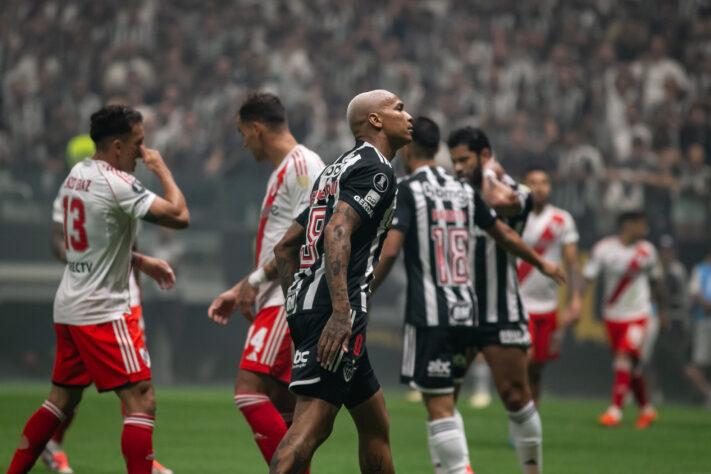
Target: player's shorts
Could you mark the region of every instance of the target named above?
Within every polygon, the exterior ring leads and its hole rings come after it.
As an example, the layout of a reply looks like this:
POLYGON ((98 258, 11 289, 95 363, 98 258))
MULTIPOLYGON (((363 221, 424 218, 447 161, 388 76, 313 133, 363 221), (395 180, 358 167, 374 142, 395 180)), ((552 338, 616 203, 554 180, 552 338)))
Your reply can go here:
POLYGON ((404 330, 404 340, 403 357, 401 371, 401 382, 427 394, 446 394, 453 393, 455 383, 460 383, 465 376, 467 367, 466 351, 471 335, 472 327, 418 327, 405 323, 404 330))
POLYGON ((141 336, 145 344, 147 341, 145 331, 145 323, 143 317, 142 306, 140 305, 130 307, 131 313, 129 314, 125 314, 124 317, 128 319, 134 319, 138 327, 141 332, 141 336))
POLYGON ((367 313, 351 311, 351 335, 346 353, 341 351, 332 364, 324 369, 317 361, 317 347, 318 341, 331 313, 317 312, 306 312, 293 314, 287 318, 295 348, 292 370, 290 389, 294 394, 321 399, 338 407, 345 405, 349 410, 370 399, 379 389, 380 385, 375 375, 368 357, 365 343, 367 319, 367 313))
POLYGON ((694 321, 692 340, 692 354, 691 361, 693 365, 704 367, 711 366, 711 317, 694 321))
POLYGON ((644 317, 634 320, 620 322, 605 320, 605 324, 608 334, 610 346, 614 353, 621 352, 629 353, 635 357, 641 358, 641 352, 645 337, 648 317, 644 317))
POLYGON ((71 387, 85 387, 93 382, 99 392, 112 390, 130 383, 151 379, 150 358, 136 319, 129 317, 96 325, 77 326, 54 323, 57 342, 52 380, 55 385, 71 387))
POLYGON ((285 383, 289 383, 291 376, 291 338, 283 306, 264 307, 256 316, 248 331, 244 349, 238 368, 259 373, 268 374, 285 383))
POLYGON ((551 312, 537 314, 533 313, 529 313, 529 321, 528 325, 531 337, 533 350, 532 361, 536 363, 544 363, 558 358, 560 349, 560 337, 557 331, 558 327, 558 314, 555 310, 551 312))
POLYGON ((529 332, 528 323, 527 319, 514 322, 500 322, 494 323, 484 322, 480 322, 474 326, 471 334, 469 345, 479 349, 489 345, 508 346, 526 348, 531 347, 531 336, 529 332))

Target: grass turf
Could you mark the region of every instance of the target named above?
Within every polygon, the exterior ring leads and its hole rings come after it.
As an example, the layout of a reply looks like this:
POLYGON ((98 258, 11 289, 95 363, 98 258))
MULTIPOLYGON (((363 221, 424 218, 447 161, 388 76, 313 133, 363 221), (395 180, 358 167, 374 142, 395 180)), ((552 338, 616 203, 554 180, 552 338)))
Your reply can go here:
MULTIPOLYGON (((596 418, 606 406, 606 402, 545 398, 541 408, 544 431, 544 467, 546 473, 621 473, 662 473, 689 474, 711 473, 711 412, 693 408, 670 405, 661 406, 659 421, 646 431, 634 430, 636 410, 628 407, 622 426, 607 430, 596 425, 596 418)), ((231 388, 169 388, 157 387, 158 416, 154 442, 158 460, 179 474, 255 473, 266 472, 265 464, 252 438, 250 430, 232 402, 231 388)), ((93 389, 88 389, 76 418, 65 439, 65 447, 75 473, 125 473, 119 446, 121 423, 118 401, 113 394, 98 395, 93 389)), ((498 402, 483 410, 471 409, 461 400, 460 409, 465 421, 472 464, 477 474, 519 473, 520 469, 514 451, 509 447, 506 414, 498 402)), ((390 392, 388 407, 391 417, 391 438, 396 471, 402 473, 432 473, 426 441, 424 408, 420 403, 407 403, 402 393, 390 392)), ((45 385, 3 383, 0 389, 0 471, 8 466, 23 425, 42 402, 48 389, 45 385)), ((341 411, 330 439, 317 452, 311 469, 316 474, 358 473, 356 432, 346 411, 341 411)), ((32 473, 48 472, 39 460, 32 473)))

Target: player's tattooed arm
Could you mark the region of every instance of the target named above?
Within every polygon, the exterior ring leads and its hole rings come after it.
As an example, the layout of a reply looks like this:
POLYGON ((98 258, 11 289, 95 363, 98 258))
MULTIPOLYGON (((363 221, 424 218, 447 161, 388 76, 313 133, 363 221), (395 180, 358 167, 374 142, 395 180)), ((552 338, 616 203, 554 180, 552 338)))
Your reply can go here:
POLYGON ((317 359, 323 367, 330 365, 338 355, 339 350, 346 352, 351 333, 350 316, 350 305, 347 284, 347 274, 351 251, 351 235, 356 231, 360 224, 360 218, 357 212, 346 202, 340 201, 324 230, 324 263, 325 275, 332 303, 332 313, 321 334, 317 347, 317 359))
POLYGON ((496 240, 497 244, 505 250, 531 264, 545 275, 557 282, 557 283, 562 284, 566 282, 565 274, 559 266, 549 261, 542 259, 533 249, 529 247, 511 227, 499 220, 492 226, 485 231, 496 240))
POLYGON ((51 227, 50 244, 50 249, 53 255, 59 260, 64 263, 67 263, 66 256, 66 250, 65 246, 63 224, 61 223, 53 222, 51 227))
POLYGON ((395 229, 390 229, 388 233, 381 252, 380 260, 374 271, 374 277, 369 287, 373 293, 382 283, 389 273, 396 260, 399 253, 404 243, 405 235, 402 231, 395 229))
POLYGON ((274 261, 277 269, 278 276, 284 294, 286 297, 289 288, 293 282, 294 276, 298 270, 299 266, 299 250, 304 243, 305 233, 304 227, 294 220, 283 237, 277 244, 274 249, 274 253, 275 257, 274 261))

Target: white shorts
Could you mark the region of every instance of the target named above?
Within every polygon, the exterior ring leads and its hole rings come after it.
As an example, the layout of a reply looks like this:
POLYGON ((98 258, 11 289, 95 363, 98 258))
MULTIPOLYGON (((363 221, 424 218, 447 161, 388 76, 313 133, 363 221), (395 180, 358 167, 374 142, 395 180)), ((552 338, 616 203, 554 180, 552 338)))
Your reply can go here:
POLYGON ((694 322, 694 328, 692 336, 692 356, 691 361, 693 365, 700 366, 711 366, 711 318, 706 318, 694 322))
POLYGON ((659 318, 656 316, 650 316, 647 321, 646 329, 641 349, 641 361, 643 364, 647 364, 651 361, 658 336, 660 327, 659 318))

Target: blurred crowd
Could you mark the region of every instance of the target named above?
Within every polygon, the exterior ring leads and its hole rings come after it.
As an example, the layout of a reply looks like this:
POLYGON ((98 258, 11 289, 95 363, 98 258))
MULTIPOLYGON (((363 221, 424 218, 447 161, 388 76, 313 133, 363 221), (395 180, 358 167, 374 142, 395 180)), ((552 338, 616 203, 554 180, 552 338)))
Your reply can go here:
POLYGON ((119 3, 82 0, 4 0, 0 15, 0 170, 15 175, 39 175, 50 196, 65 172, 68 140, 87 131, 90 113, 107 101, 121 101, 137 107, 144 113, 150 146, 160 149, 175 172, 204 179, 258 172, 235 131, 235 110, 249 89, 266 89, 278 93, 285 102, 294 136, 330 161, 352 143, 344 118, 345 105, 355 93, 377 87, 397 92, 410 112, 432 116, 446 132, 465 123, 482 127, 490 134, 496 155, 511 174, 520 175, 533 163, 549 168, 555 180, 555 202, 573 213, 582 228, 585 246, 612 229, 615 215, 621 210, 645 207, 651 211, 652 234, 674 233, 683 246, 702 256, 710 222, 711 140, 711 2, 706 0, 433 0, 414 2, 403 0, 239 0, 227 3, 214 0, 127 0, 119 3))

